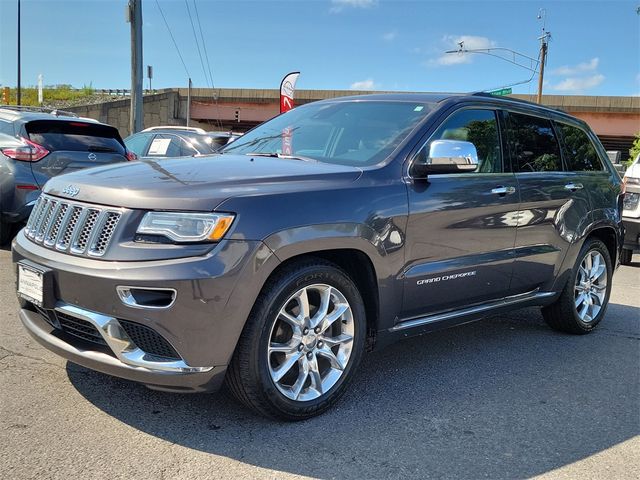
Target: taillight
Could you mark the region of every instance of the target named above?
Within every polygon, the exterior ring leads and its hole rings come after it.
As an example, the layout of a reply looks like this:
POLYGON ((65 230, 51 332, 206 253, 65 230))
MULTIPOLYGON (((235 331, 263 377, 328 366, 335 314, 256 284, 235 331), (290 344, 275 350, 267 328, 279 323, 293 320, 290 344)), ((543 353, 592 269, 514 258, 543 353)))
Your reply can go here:
POLYGON ((138 156, 133 152, 128 150, 126 150, 126 157, 128 161, 134 161, 138 160, 138 156))
POLYGON ((24 138, 20 139, 27 144, 26 145, 14 148, 6 148, 0 149, 4 155, 10 158, 21 161, 37 162, 50 153, 47 149, 31 141, 24 138))

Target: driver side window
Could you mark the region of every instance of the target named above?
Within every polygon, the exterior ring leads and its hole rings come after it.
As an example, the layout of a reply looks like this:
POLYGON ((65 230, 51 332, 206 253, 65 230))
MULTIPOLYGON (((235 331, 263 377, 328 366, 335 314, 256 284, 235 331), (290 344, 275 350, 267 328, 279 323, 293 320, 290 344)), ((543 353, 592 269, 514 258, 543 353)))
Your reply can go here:
POLYGON ((475 146, 478 154, 478 166, 475 173, 497 173, 502 172, 502 157, 496 112, 492 110, 480 109, 465 109, 454 113, 438 128, 417 155, 427 157, 431 142, 435 140, 453 140, 469 142, 475 146))

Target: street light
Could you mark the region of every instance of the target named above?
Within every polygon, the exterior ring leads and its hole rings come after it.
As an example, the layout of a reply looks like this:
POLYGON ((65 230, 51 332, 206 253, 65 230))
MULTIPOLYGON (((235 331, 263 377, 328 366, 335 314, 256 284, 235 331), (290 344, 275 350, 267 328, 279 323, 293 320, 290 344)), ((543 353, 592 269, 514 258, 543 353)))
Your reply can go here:
POLYGON ((458 42, 459 48, 456 50, 445 51, 446 54, 459 54, 472 53, 483 54, 491 56, 528 70, 533 73, 529 79, 508 85, 513 86, 531 82, 535 74, 539 72, 539 77, 537 99, 537 103, 541 104, 544 69, 548 48, 548 42, 551 37, 551 33, 546 31, 546 9, 540 9, 538 13, 537 20, 543 20, 542 36, 537 39, 541 41, 540 53, 537 59, 508 48, 502 47, 495 47, 480 49, 466 49, 464 46, 464 41, 458 42), (524 64, 528 61, 529 65, 524 64))

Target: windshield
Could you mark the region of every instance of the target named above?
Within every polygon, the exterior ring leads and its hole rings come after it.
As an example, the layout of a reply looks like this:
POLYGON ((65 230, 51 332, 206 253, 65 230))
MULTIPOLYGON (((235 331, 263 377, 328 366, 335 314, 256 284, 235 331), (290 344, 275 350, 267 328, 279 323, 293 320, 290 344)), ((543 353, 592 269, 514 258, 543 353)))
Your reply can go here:
POLYGON ((376 164, 385 159, 406 137, 413 129, 431 110, 432 106, 426 103, 383 101, 350 101, 331 103, 316 103, 298 107, 255 128, 223 149, 221 153, 246 154, 257 153, 297 157, 350 166, 367 166, 376 164))

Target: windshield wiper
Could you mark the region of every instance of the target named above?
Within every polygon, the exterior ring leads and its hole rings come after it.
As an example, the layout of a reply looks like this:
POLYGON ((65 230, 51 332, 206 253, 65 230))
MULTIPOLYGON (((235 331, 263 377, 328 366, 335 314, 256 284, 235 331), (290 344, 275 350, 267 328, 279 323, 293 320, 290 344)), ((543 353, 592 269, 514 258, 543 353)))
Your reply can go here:
POLYGON ((285 159, 291 159, 307 161, 313 161, 313 159, 306 157, 289 155, 283 154, 276 152, 251 152, 244 155, 251 156, 256 156, 276 158, 285 159))

